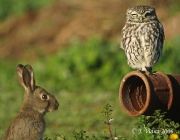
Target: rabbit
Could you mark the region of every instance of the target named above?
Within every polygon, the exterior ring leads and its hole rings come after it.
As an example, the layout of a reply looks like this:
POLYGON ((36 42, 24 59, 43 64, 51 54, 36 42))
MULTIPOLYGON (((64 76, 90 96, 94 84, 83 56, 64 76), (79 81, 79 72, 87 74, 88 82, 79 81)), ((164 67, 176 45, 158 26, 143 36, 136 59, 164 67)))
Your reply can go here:
POLYGON ((47 92, 46 90, 40 87, 35 85, 35 81, 34 74, 32 67, 29 65, 22 66, 24 65, 20 64, 19 64, 16 69, 19 82, 25 89, 24 100, 22 106, 18 115, 14 118, 6 132, 3 138, 3 140, 42 140, 43 138, 43 134, 45 130, 46 126, 45 122, 44 117, 47 112, 50 112, 58 109, 59 104, 55 97, 47 92))

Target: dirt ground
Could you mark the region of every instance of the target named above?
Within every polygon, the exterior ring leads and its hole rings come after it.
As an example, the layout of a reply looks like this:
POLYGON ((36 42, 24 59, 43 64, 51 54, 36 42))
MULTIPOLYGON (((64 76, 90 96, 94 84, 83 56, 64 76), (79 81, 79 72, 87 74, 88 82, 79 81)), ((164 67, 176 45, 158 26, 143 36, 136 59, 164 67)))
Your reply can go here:
POLYGON ((121 30, 124 24, 125 20, 125 13, 127 8, 135 6, 135 5, 144 4, 150 5, 155 7, 158 16, 164 27, 166 39, 170 39, 180 34, 180 29, 179 31, 178 25, 180 22, 180 13, 177 13, 173 16, 169 14, 168 10, 168 0, 165 2, 161 0, 157 1, 153 0, 148 1, 144 0, 133 1, 127 0, 86 0, 87 1, 79 0, 60 0, 62 1, 57 1, 51 6, 42 8, 38 11, 24 14, 20 16, 9 17, 4 21, 0 23, 0 59, 29 59, 34 60, 38 56, 36 55, 37 51, 40 55, 47 55, 55 53, 60 47, 65 46, 71 43, 73 39, 78 39, 84 41, 88 38, 95 36, 99 36, 108 39, 114 39, 114 41, 120 42, 120 38, 121 30))

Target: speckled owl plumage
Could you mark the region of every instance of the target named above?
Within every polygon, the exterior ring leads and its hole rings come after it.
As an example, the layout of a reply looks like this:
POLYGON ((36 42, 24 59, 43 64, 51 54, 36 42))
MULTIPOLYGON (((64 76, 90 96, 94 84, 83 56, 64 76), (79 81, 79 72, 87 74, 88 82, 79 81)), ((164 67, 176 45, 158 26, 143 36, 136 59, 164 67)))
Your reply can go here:
POLYGON ((164 30, 162 25, 159 21, 156 15, 155 9, 153 7, 140 5, 132 8, 127 9, 126 16, 126 21, 125 25, 122 30, 121 43, 121 48, 124 50, 127 57, 127 61, 129 66, 135 69, 146 72, 147 74, 151 74, 152 72, 152 66, 158 61, 161 56, 163 48, 164 36, 164 30))

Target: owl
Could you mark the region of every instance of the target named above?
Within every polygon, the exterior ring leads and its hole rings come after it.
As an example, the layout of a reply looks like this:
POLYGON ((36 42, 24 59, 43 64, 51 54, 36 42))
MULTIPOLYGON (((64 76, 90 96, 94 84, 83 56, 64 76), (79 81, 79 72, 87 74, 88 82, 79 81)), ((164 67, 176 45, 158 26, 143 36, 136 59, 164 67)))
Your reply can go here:
POLYGON ((121 39, 121 47, 125 52, 127 59, 128 65, 133 68, 144 72, 147 74, 152 74, 152 66, 158 61, 161 56, 163 48, 164 36, 164 31, 163 26, 159 21, 156 14, 155 9, 154 7, 140 5, 135 7, 127 9, 126 16, 126 21, 125 25, 122 30, 121 39))

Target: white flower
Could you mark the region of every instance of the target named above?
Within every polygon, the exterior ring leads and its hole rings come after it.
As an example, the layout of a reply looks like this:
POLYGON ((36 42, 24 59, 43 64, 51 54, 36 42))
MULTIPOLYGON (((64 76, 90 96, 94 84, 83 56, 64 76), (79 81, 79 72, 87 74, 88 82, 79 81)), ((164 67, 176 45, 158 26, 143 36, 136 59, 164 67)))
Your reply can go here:
POLYGON ((109 123, 114 120, 114 118, 110 118, 109 121, 109 123))

